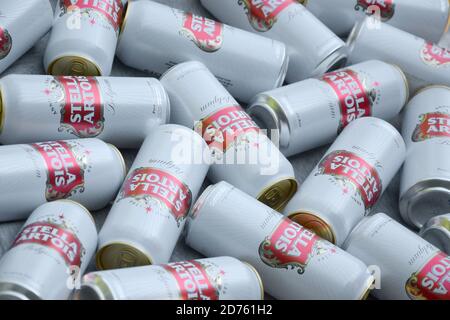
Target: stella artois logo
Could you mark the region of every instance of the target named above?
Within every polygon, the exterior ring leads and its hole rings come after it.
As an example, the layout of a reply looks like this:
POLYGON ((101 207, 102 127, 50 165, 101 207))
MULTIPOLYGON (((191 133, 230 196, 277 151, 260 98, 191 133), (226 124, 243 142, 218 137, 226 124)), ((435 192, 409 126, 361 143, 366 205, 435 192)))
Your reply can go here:
POLYGON ((147 210, 150 214, 152 206, 158 202, 162 202, 169 210, 179 226, 182 220, 184 220, 190 208, 192 199, 192 194, 189 188, 182 182, 174 176, 164 171, 153 168, 137 168, 128 177, 123 186, 119 194, 117 201, 127 198, 133 198, 139 201, 144 201, 148 205, 147 210))
POLYGON ((342 185, 343 193, 350 193, 352 189, 358 193, 364 204, 366 212, 369 212, 370 210, 376 203, 380 197, 382 192, 382 183, 378 173, 374 167, 362 158, 351 152, 343 150, 339 150, 329 154, 319 163, 317 175, 329 175, 335 178, 342 185))
POLYGON ((259 254, 262 261, 267 265, 274 268, 297 269, 298 274, 303 274, 308 264, 314 257, 329 251, 333 250, 332 245, 322 240, 311 231, 304 228, 298 224, 284 217, 275 229, 259 246, 259 254))
POLYGON ((355 7, 355 11, 362 11, 367 14, 372 14, 376 13, 376 10, 379 10, 380 17, 382 21, 388 21, 394 16, 395 12, 395 6, 394 0, 357 0, 355 7))
POLYGON ((4 28, 0 26, 0 59, 4 59, 10 53, 12 46, 12 39, 10 34, 7 29, 4 28))
POLYGON ((264 32, 268 31, 273 27, 277 20, 277 16, 286 8, 290 5, 297 2, 294 0, 238 0, 238 4, 244 7, 245 12, 248 18, 250 23, 254 29, 260 32, 264 32))
POLYGON ((406 283, 405 289, 410 299, 415 300, 450 300, 450 256, 446 256, 446 254, 439 252, 417 272, 413 273, 406 283))
POLYGON ((329 84, 336 94, 339 100, 341 117, 338 132, 342 130, 352 121, 362 117, 367 117, 372 115, 372 108, 377 98, 377 90, 369 87, 368 81, 354 71, 348 69, 346 70, 338 71, 325 74, 322 78, 322 80, 329 84))
POLYGON ((445 67, 450 66, 450 51, 444 48, 442 48, 437 45, 430 43, 425 43, 421 51, 421 57, 424 63, 431 66, 436 67, 445 67))
POLYGON ((418 142, 430 139, 437 138, 450 138, 450 114, 442 112, 435 112, 431 113, 423 114, 419 116, 419 123, 416 127, 413 133, 412 138, 412 142, 418 142))
POLYGON ((219 290, 216 286, 214 281, 210 278, 204 266, 200 262, 192 260, 194 261, 188 261, 171 263, 163 266, 168 272, 170 272, 175 279, 178 285, 180 294, 182 300, 219 300, 219 290))
POLYGON ((222 45, 223 41, 223 24, 210 19, 206 18, 190 13, 185 13, 183 19, 183 27, 180 34, 188 38, 194 43, 201 49, 206 52, 214 52, 220 49, 222 45))
POLYGON ((82 157, 78 157, 72 150, 71 146, 67 143, 62 141, 56 141, 52 142, 47 142, 32 144, 31 146, 38 151, 46 163, 47 168, 46 199, 50 201, 67 198, 74 194, 76 192, 84 192, 84 161, 82 157))

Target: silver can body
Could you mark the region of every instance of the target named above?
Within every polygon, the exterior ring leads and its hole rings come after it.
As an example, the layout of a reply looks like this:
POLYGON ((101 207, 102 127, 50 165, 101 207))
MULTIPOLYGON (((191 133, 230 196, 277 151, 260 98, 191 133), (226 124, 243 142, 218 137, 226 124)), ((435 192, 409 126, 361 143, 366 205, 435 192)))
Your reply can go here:
POLYGON ((351 254, 360 259, 368 265, 379 268, 377 273, 380 278, 379 287, 372 291, 373 295, 379 299, 384 300, 450 300, 450 257, 445 254, 410 230, 400 224, 383 213, 379 213, 370 217, 366 217, 353 231, 343 247, 351 254))
POLYGON ((48 0, 15 0, 13 1, 3 1, 0 5, 0 74, 4 71, 26 52, 41 38, 50 30, 53 20, 53 10, 48 0))
POLYGON ((100 300, 259 300, 263 299, 264 293, 261 280, 256 270, 249 265, 231 257, 216 257, 216 258, 187 261, 175 262, 164 265, 145 266, 132 268, 128 268, 91 273, 84 276, 82 286, 77 298, 81 300, 89 300, 93 299, 100 300))
POLYGON ((59 77, 30 75, 10 75, 0 80, 2 105, 0 127, 0 143, 7 144, 26 143, 60 139, 91 138, 96 137, 119 147, 135 148, 140 146, 151 129, 169 121, 170 111, 170 105, 167 94, 158 80, 151 78, 106 77, 63 76, 59 77))
POLYGON ((408 100, 409 90, 404 73, 395 66, 379 61, 374 60, 365 62, 333 72, 328 73, 317 79, 309 79, 270 91, 259 94, 252 100, 247 110, 251 117, 270 133, 272 129, 278 132, 280 149, 285 156, 291 156, 329 143, 352 121, 361 117, 372 116, 386 120, 391 120, 399 113, 408 100))
POLYGON ((444 48, 389 25, 373 19, 373 17, 369 17, 357 24, 356 24, 348 40, 349 54, 349 63, 353 64, 365 61, 369 59, 377 59, 397 65, 405 72, 410 86, 410 94, 412 95, 418 90, 429 85, 438 84, 450 85, 450 51, 444 48))
POLYGON ((118 38, 122 25, 124 10, 127 0, 58 0, 55 12, 55 18, 50 37, 44 57, 44 68, 50 74, 59 75, 108 76, 111 72, 118 38))
POLYGON ((230 183, 272 207, 278 209, 284 206, 293 195, 297 188, 293 167, 274 144, 262 133, 256 124, 231 95, 205 66, 198 62, 186 62, 178 65, 169 70, 160 80, 166 89, 172 106, 171 120, 175 123, 193 128, 201 134, 208 144, 214 158, 208 177, 214 182, 226 181, 230 183))
POLYGON ((395 128, 383 120, 370 117, 355 120, 347 126, 328 150, 322 159, 309 175, 298 192, 285 209, 285 214, 295 221, 312 230, 324 238, 340 246, 351 231, 365 215, 369 213, 380 198, 403 163, 405 158, 405 144, 401 136, 395 128))
POLYGON ((23 219, 29 216, 36 207, 47 202, 62 199, 68 199, 76 201, 84 205, 90 210, 98 210, 104 207, 113 199, 122 182, 126 172, 122 156, 117 149, 97 139, 82 139, 78 140, 55 141, 30 144, 4 146, 0 147, 0 208, 0 221, 9 221, 23 219))
POLYGON ((76 284, 80 280, 94 253, 97 243, 97 233, 94 221, 88 210, 75 202, 63 200, 53 202, 40 205, 30 216, 12 244, 11 248, 5 253, 0 261, 0 299, 28 300, 43 299, 59 300, 68 299, 76 284))
POLYGON ((201 0, 202 4, 216 17, 222 21, 236 27, 257 33, 282 42, 287 45, 290 59, 286 80, 291 83, 322 74, 345 63, 346 57, 345 43, 299 3, 292 0, 284 0, 274 1, 270 0, 256 1, 245 0, 241 1, 201 0))
POLYGON ((187 228, 186 243, 193 248, 207 256, 229 255, 248 262, 254 266, 261 276, 267 293, 278 299, 359 299, 365 296, 374 280, 363 263, 327 241, 321 239, 313 233, 285 217, 225 182, 221 182, 206 189, 195 205, 189 219, 187 228))
POLYGON ((401 178, 400 195, 400 212, 404 220, 413 227, 420 228, 432 217, 450 212, 450 164, 448 160, 450 156, 450 87, 436 86, 424 89, 411 100, 405 109, 402 134, 407 146, 407 155, 401 178))
POLYGON ((289 59, 284 44, 235 28, 223 24, 219 22, 190 13, 149 1, 140 1, 129 4, 126 23, 118 45, 117 56, 127 65, 141 70, 150 71, 154 76, 159 76, 172 66, 186 61, 195 60, 204 63, 229 91, 240 101, 248 102, 255 94, 281 86, 285 78, 289 59), (251 74, 252 82, 246 77, 251 74))
POLYGON ((99 250, 97 254, 97 266, 101 269, 111 269, 149 264, 159 264, 168 262, 178 239, 184 227, 186 216, 195 200, 209 169, 208 146, 201 136, 190 129, 176 125, 164 125, 153 130, 143 144, 134 162, 99 235, 99 250))
POLYGON ((432 218, 422 227, 420 231, 420 235, 426 240, 450 256, 450 214, 446 214, 438 216, 432 218))

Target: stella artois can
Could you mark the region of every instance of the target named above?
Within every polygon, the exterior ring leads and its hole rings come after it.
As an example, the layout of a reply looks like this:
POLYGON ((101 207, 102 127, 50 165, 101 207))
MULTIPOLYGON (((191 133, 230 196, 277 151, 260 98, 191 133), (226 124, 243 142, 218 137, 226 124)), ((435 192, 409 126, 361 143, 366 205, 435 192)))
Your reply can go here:
POLYGON ((60 139, 89 138, 96 137, 120 147, 130 148, 140 146, 151 129, 169 121, 170 105, 167 94, 159 81, 153 78, 101 77, 69 76, 9 75, 0 81, 1 92, 0 121, 0 142, 4 144, 24 143, 60 139))
POLYGON ((31 215, 12 243, 11 248, 3 256, 0 261, 0 299, 24 300, 51 299, 67 299, 81 278, 93 255, 97 244, 97 232, 94 220, 87 209, 75 202, 66 200, 61 200, 40 205, 31 215))
POLYGON ((347 36, 356 22, 361 20, 368 15, 372 15, 379 20, 433 42, 437 43, 440 39, 447 29, 449 18, 449 0, 430 0, 426 1, 420 0, 342 0, 338 2, 327 0, 296 0, 302 3, 327 26, 336 33, 341 36, 347 36))
POLYGON ((44 142, 40 143, 4 146, 0 146, 0 221, 9 221, 23 219, 29 216, 36 207, 47 202, 63 199, 69 199, 79 202, 91 210, 98 210, 106 206, 114 197, 121 184, 126 173, 123 159, 120 153, 116 148, 97 139, 80 139, 74 140, 44 142))
POLYGON ((379 287, 372 291, 373 295, 382 300, 450 300, 450 257, 445 254, 416 234, 383 213, 379 213, 369 217, 364 218, 352 232, 344 244, 344 248, 351 254, 360 259, 368 265, 376 266, 380 269, 378 273, 380 277, 379 287))
POLYGON ((206 256, 228 255, 250 262, 261 275, 267 293, 278 299, 360 299, 366 296, 373 282, 373 278, 364 264, 344 251, 306 229, 225 182, 221 182, 207 188, 196 203, 189 217, 186 239, 187 244, 206 256))
POLYGON ((305 181, 299 191, 285 209, 285 214, 298 223, 312 230, 322 237, 340 246, 354 227, 375 205, 403 163, 405 156, 405 144, 401 136, 395 128, 383 120, 377 118, 367 117, 355 120, 346 127, 305 181))
POLYGON ((115 202, 99 235, 99 250, 97 254, 97 268, 102 269, 111 269, 152 264, 167 263, 177 242, 185 223, 185 218, 197 196, 208 171, 210 162, 207 144, 200 135, 188 128, 176 125, 163 125, 152 131, 142 146, 117 197, 115 202))
POLYGON ((285 45, 276 41, 231 27, 207 18, 149 1, 130 2, 127 13, 127 21, 119 41, 117 55, 126 65, 149 72, 158 77, 173 65, 186 61, 195 60, 203 62, 238 100, 248 102, 255 94, 281 86, 285 78, 289 59, 287 53, 285 45), (250 74, 253 80, 247 79, 250 74))
POLYGON ((59 75, 94 76, 108 76, 111 71, 118 39, 124 16, 124 10, 127 0, 58 0, 55 13, 55 18, 50 37, 44 57, 44 66, 48 74, 59 75))
POLYGON ((379 61, 373 60, 323 75, 319 78, 306 80, 257 95, 252 101, 247 111, 254 120, 270 133, 274 129, 279 139, 280 149, 284 155, 289 156, 329 143, 352 121, 361 117, 373 116, 387 120, 394 118, 408 101, 409 91, 407 82, 403 72, 398 67, 379 61))
POLYGON ((265 297, 261 280, 256 270, 248 264, 231 257, 216 257, 216 258, 177 262, 161 265, 145 266, 104 271, 90 273, 83 277, 81 289, 74 298, 81 300, 261 300, 265 297))
POLYGON ((413 227, 420 228, 432 217, 450 212, 450 164, 449 160, 450 152, 450 87, 434 86, 422 90, 413 98, 405 109, 402 134, 407 146, 407 155, 401 178, 400 203, 400 212, 404 220, 413 227))
POLYGON ((0 74, 10 66, 20 57, 25 53, 40 39, 48 32, 52 25, 53 19, 53 10, 49 0, 15 0, 11 1, 1 1, 0 6, 0 74))
POLYGON ((202 4, 216 17, 222 21, 239 28, 257 33, 282 42, 287 45, 290 59, 286 80, 290 83, 306 79, 312 76, 317 76, 344 65, 346 60, 346 50, 344 42, 323 24, 298 1, 294 0, 261 0, 257 1, 251 0, 228 1, 220 0, 201 0, 202 4))
POLYGON ((292 165, 281 153, 268 137, 262 133, 257 125, 251 118, 205 66, 199 62, 186 62, 173 67, 162 76, 161 81, 168 93, 173 111, 171 120, 176 123, 193 128, 201 134, 208 144, 213 156, 213 163, 208 175, 211 181, 215 182, 226 181, 230 183, 264 203, 277 210, 281 210, 295 193, 297 189, 297 183, 292 165))
POLYGON ((426 240, 438 248, 445 253, 450 254, 450 214, 446 214, 438 216, 432 218, 424 225, 420 231, 420 235, 426 240))
POLYGON ((154 1, 175 8, 185 11, 191 12, 198 15, 206 17, 211 18, 211 16, 209 12, 201 5, 200 0, 152 0, 154 1))
POLYGON ((450 85, 450 51, 437 45, 420 38, 375 19, 372 17, 368 17, 361 22, 356 24, 348 40, 349 54, 349 63, 357 63, 365 61, 369 59, 379 59, 383 61, 397 65, 405 72, 410 85, 410 93, 413 94, 418 90, 429 85, 438 84, 450 85))

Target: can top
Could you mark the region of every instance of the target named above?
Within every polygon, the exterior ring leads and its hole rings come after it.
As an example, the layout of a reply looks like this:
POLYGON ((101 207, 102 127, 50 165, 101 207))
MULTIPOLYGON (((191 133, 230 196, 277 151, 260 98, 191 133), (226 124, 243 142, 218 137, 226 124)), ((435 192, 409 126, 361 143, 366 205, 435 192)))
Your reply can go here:
POLYGON ((450 214, 443 215, 432 218, 424 225, 420 231, 420 235, 426 240, 448 254, 450 254, 450 214))
POLYGON ((54 60, 49 66, 47 72, 49 74, 56 76, 101 76, 101 71, 99 66, 91 60, 85 57, 77 56, 64 56, 54 60))
POLYGON ((76 300, 114 300, 114 296, 110 289, 108 285, 104 280, 101 275, 101 273, 94 272, 88 274, 84 276, 80 290, 75 293, 74 298, 76 300))
POLYGON ((312 231, 322 238, 336 245, 336 239, 335 234, 330 224, 315 214, 308 212, 296 212, 289 215, 288 217, 293 221, 312 231))
POLYGON ((1 282, 0 285, 0 300, 42 300, 40 296, 35 293, 31 290, 21 285, 16 284, 12 283, 7 283, 1 282))
POLYGON ((136 244, 121 242, 117 241, 105 245, 98 250, 96 257, 96 263, 97 269, 102 270, 141 266, 150 265, 152 264, 152 260, 148 254, 144 250, 139 248, 136 244))
POLYGON ((280 211, 284 209, 284 208, 297 191, 298 187, 298 181, 293 177, 289 178, 284 178, 274 183, 267 187, 258 195, 257 199, 261 202, 275 210, 280 211))

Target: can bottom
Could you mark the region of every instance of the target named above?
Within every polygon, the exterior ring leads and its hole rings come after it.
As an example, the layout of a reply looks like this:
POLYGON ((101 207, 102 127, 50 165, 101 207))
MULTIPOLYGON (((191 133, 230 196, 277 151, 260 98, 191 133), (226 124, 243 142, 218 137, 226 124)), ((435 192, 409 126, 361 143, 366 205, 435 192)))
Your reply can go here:
POLYGON ((426 240, 435 246, 442 251, 450 255, 450 214, 440 216, 430 219, 424 226, 420 231, 420 235, 426 240))
POLYGON ((114 242, 106 245, 99 249, 96 256, 96 265, 99 270, 103 270, 123 268, 151 265, 152 264, 152 260, 144 250, 138 248, 132 244, 121 242, 114 242))
POLYGON ((0 283, 0 300, 42 300, 40 297, 30 290, 20 285, 11 283, 0 283))
POLYGON ((286 178, 272 184, 268 187, 263 190, 257 198, 261 202, 275 210, 282 211, 289 201, 294 195, 297 191, 298 187, 298 182, 293 178, 286 178))
POLYGON ((63 56, 53 61, 49 66, 47 72, 52 75, 57 76, 101 76, 101 72, 99 67, 92 61, 86 58, 78 56, 63 56))
POLYGON ((333 230, 329 223, 328 223, 321 218, 314 214, 306 212, 297 212, 290 215, 289 216, 290 219, 295 222, 312 231, 320 237, 336 245, 336 238, 333 230))
POLYGON ((89 274, 83 278, 83 283, 81 289, 76 292, 74 296, 74 300, 114 300, 114 297, 109 287, 100 275, 93 273, 94 274, 89 274))

